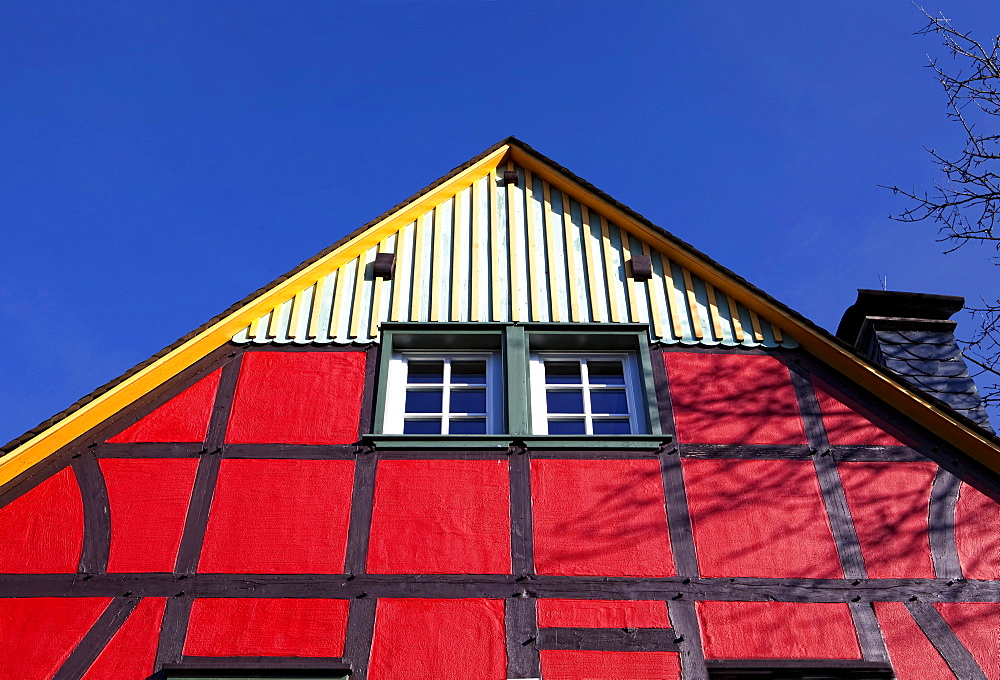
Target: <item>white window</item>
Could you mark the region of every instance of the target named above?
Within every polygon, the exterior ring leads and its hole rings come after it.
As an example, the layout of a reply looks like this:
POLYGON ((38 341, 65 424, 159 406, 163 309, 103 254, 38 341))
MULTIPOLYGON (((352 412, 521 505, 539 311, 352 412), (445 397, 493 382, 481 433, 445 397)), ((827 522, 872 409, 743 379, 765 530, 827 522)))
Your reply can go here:
POLYGON ((572 354, 543 352, 531 355, 532 422, 534 434, 565 435, 622 435, 646 433, 642 393, 635 356, 630 353, 572 354))
POLYGON ((502 430, 502 394, 497 394, 502 386, 498 378, 499 360, 494 353, 461 353, 437 354, 418 352, 393 354, 389 367, 383 432, 397 434, 429 435, 452 434, 491 434, 502 430))

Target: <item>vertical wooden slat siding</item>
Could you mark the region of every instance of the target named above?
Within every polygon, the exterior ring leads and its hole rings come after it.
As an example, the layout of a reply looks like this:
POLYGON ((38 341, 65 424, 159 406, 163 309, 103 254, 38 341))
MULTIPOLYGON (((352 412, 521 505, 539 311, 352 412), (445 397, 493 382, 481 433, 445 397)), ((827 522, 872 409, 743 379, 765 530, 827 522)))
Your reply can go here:
MULTIPOLYGON (((660 278, 655 275, 647 281, 647 286, 649 293, 652 310, 651 316, 651 320, 653 327, 653 332, 656 337, 663 337, 663 318, 666 312, 663 296, 663 291, 660 287, 660 278)), ((647 244, 643 243, 642 248, 644 256, 651 258, 650 250, 647 244)))
POLYGON ((472 265, 470 299, 471 297, 470 318, 474 321, 482 321, 482 316, 480 277, 485 257, 484 237, 480 212, 481 204, 481 180, 472 185, 472 265))
POLYGON ((664 282, 667 303, 669 310, 673 335, 673 339, 679 340, 683 337, 683 333, 678 305, 676 299, 676 290, 673 275, 671 262, 666 254, 660 253, 660 259, 663 270, 664 282))
POLYGON ((502 307, 503 295, 503 285, 500 273, 505 258, 500 250, 501 217, 499 211, 497 184, 498 175, 495 168, 489 176, 488 194, 490 201, 489 219, 490 223, 490 249, 491 275, 489 289, 491 293, 490 319, 494 321, 504 321, 504 315, 502 307))
POLYGON ((763 335, 758 315, 753 310, 749 310, 750 315, 752 323, 754 338, 757 342, 762 342, 764 338, 763 339, 763 335))
POLYGON ((578 276, 581 268, 577 239, 573 238, 577 232, 572 220, 571 205, 568 195, 563 194, 562 201, 562 216, 564 231, 564 248, 566 253, 570 316, 572 322, 581 322, 581 293, 578 276))
POLYGON ((619 287, 612 256, 612 247, 610 237, 610 228, 608 223, 605 218, 601 215, 601 230, 603 245, 603 251, 605 267, 605 274, 608 287, 608 296, 611 322, 621 322, 621 314, 618 297, 619 287))
POLYGON ((452 268, 452 291, 449 317, 451 321, 462 321, 464 305, 467 298, 467 288, 469 268, 467 246, 468 240, 467 235, 467 191, 463 190, 453 198, 453 222, 454 226, 453 237, 452 268))
POLYGON ((543 275, 536 231, 535 208, 535 199, 533 193, 533 178, 530 172, 525 170, 525 208, 527 228, 527 244, 530 278, 530 316, 532 321, 542 321, 546 316, 542 317, 542 295, 543 275))
MULTIPOLYGON (((368 337, 371 338, 377 337, 379 324, 384 320, 383 302, 387 295, 384 291, 391 286, 391 282, 380 278, 373 279, 373 295, 372 304, 369 316, 369 326, 368 337)), ((380 242, 378 248, 378 253, 394 253, 395 235, 390 235, 380 242)))
POLYGON ((370 249, 358 258, 354 290, 355 290, 354 302, 352 309, 349 333, 351 338, 358 338, 364 325, 362 315, 366 312, 370 312, 371 288, 373 284, 372 277, 368 276, 368 271, 374 260, 377 247, 370 249))
POLYGON ((703 337, 703 329, 691 275, 687 268, 682 268, 684 284, 686 293, 686 298, 692 322, 692 331, 696 339, 701 340, 703 337))
POLYGON ((421 290, 424 285, 423 268, 424 256, 423 256, 426 225, 426 216, 422 216, 417 220, 414 235, 414 243, 412 285, 410 289, 410 309, 408 321, 419 321, 421 290))
POLYGON ((410 223, 400 231, 397 240, 397 260, 392 289, 392 309, 390 319, 394 321, 401 321, 409 306, 409 297, 411 290, 411 285, 413 242, 415 223, 410 223))
POLYGON ((711 324, 714 337, 719 340, 723 340, 724 338, 718 306, 714 287, 710 283, 705 283, 710 312, 711 324))
POLYGON ((557 253, 560 246, 557 240, 558 236, 558 228, 555 224, 551 193, 551 188, 547 183, 543 183, 544 208, 543 212, 548 268, 549 290, 552 321, 557 322, 564 321, 560 300, 563 288, 559 285, 561 276, 556 267, 557 253))
POLYGON ((603 266, 597 243, 594 237, 589 208, 581 203, 581 215, 583 232, 584 251, 586 259, 586 275, 589 288, 591 320, 595 322, 605 322, 605 302, 602 293, 603 266))
POLYGON ((428 208, 423 214, 378 241, 274 307, 232 337, 235 342, 262 344, 338 344, 378 342, 380 324, 386 320, 428 322, 650 322, 653 341, 686 344, 796 347, 796 343, 770 321, 682 267, 674 265, 670 253, 656 250, 585 203, 580 203, 520 167, 506 163, 428 208), (369 271, 377 253, 396 253, 396 269, 392 280, 375 279, 369 271), (628 262, 639 251, 653 260, 653 276, 644 283, 633 280, 628 262), (507 185, 497 180, 504 167, 518 171, 519 182, 507 185))
MULTIPOLYGON (((510 282, 510 319, 515 322, 525 320, 521 312, 522 279, 521 272, 521 264, 523 257, 521 252, 522 240, 520 236, 523 232, 516 218, 515 197, 515 191, 517 187, 513 184, 505 184, 505 190, 506 224, 509 244, 510 282)), ((507 169, 513 171, 514 167, 513 162, 508 162, 507 169)))
POLYGON ((295 337, 298 326, 300 317, 302 313, 303 301, 305 290, 300 291, 293 297, 291 313, 289 324, 289 337, 295 337))
POLYGON ((727 301, 729 308, 729 317, 732 322, 734 331, 735 341, 741 343, 744 339, 744 334, 738 311, 737 305, 733 298, 727 295, 727 301))

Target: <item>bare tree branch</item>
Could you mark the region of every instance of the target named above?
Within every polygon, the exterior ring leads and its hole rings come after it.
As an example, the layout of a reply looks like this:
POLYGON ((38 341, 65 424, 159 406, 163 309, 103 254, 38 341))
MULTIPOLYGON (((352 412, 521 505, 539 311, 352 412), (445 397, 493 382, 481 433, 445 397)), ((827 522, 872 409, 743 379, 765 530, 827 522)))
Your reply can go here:
MULTIPOLYGON (((955 28, 942 12, 935 15, 916 4, 928 23, 915 34, 933 36, 940 39, 954 63, 946 64, 928 54, 929 66, 946 94, 947 119, 960 125, 964 138, 964 147, 954 155, 927 148, 933 162, 942 172, 931 191, 906 190, 896 186, 885 187, 910 200, 910 207, 891 217, 899 221, 914 222, 930 219, 940 225, 939 241, 947 243, 946 253, 951 253, 970 243, 979 243, 1000 252, 1000 106, 1000 34, 985 44, 955 28)), ((981 305, 966 308, 979 325, 969 340, 960 341, 974 376, 980 379, 985 406, 1000 406, 1000 300, 982 298, 981 305)), ((993 257, 992 263, 1000 266, 1000 258, 993 257)))

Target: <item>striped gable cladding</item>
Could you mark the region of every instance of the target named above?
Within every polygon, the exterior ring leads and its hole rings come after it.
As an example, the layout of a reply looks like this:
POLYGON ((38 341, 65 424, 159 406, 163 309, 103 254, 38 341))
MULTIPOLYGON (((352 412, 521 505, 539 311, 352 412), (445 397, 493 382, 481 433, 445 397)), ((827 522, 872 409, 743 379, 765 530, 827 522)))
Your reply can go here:
POLYGON ((366 344, 378 341, 381 322, 562 322, 649 323, 652 340, 671 345, 795 347, 797 343, 773 323, 672 260, 672 253, 641 240, 583 201, 554 187, 522 166, 507 165, 518 173, 518 183, 504 184, 501 170, 493 168, 399 228, 341 263, 268 311, 233 337, 234 342, 262 344, 366 344), (387 281, 373 275, 373 262, 378 253, 394 253, 397 258, 394 277, 387 281), (629 261, 638 254, 652 258, 652 277, 645 281, 632 279, 629 261))

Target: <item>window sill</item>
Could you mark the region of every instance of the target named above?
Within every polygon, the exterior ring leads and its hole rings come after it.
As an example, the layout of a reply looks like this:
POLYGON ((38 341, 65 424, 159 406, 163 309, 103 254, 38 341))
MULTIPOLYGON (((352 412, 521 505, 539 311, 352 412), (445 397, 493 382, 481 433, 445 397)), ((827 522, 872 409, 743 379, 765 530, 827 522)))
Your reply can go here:
POLYGON ((660 445, 670 443, 672 439, 671 435, 657 434, 625 435, 524 435, 520 436, 506 435, 413 435, 391 434, 370 434, 362 437, 362 441, 378 448, 393 449, 506 449, 515 442, 523 443, 530 449, 610 449, 614 450, 631 449, 656 450, 660 445))

